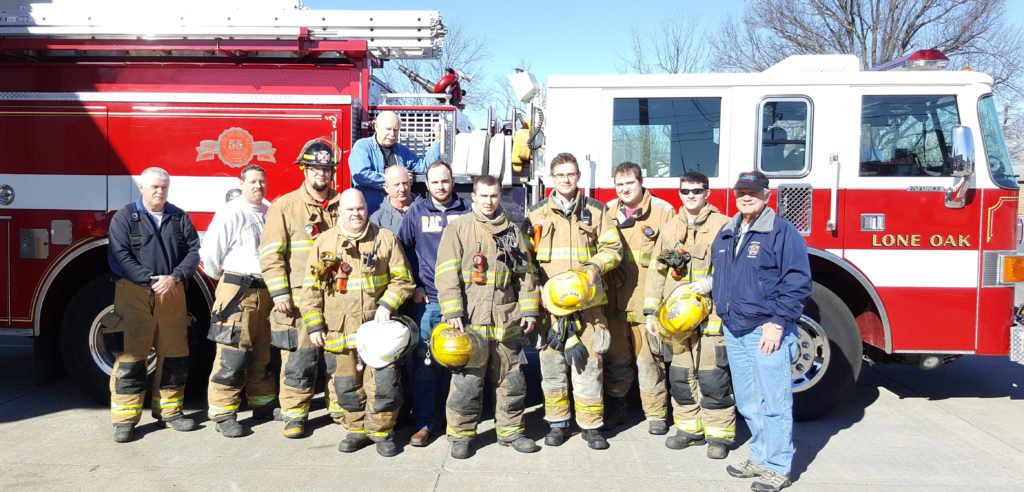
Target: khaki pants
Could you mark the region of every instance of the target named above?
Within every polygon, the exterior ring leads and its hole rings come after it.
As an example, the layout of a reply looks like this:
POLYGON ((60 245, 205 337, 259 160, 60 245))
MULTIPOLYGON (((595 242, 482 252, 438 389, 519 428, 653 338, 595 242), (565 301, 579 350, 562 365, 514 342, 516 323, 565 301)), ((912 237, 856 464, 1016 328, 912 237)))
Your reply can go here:
MULTIPOLYGON (((602 356, 593 351, 593 334, 595 326, 606 327, 607 323, 602 306, 583 310, 584 326, 578 335, 588 354, 587 363, 582 373, 577 373, 576 369, 570 367, 564 358, 563 352, 548 347, 540 352, 540 360, 542 379, 542 391, 544 396, 545 420, 549 422, 562 422, 570 419, 569 400, 569 383, 571 379, 577 423, 581 429, 597 429, 603 425, 604 404, 602 387, 603 383, 603 373, 602 356)), ((551 327, 555 326, 558 319, 551 317, 551 327)))
POLYGON ((609 350, 604 356, 605 368, 605 386, 607 395, 616 398, 624 398, 635 380, 639 382, 641 402, 645 415, 650 420, 664 420, 668 409, 665 364, 660 353, 656 356, 652 353, 648 339, 648 335, 643 323, 637 323, 626 320, 623 312, 623 319, 609 319, 611 342, 609 350))
MULTIPOLYGON (((270 326, 268 317, 273 303, 266 288, 250 288, 239 301, 238 311, 216 326, 221 330, 208 390, 208 417, 216 422, 235 417, 240 405, 243 388, 250 407, 254 409, 271 405, 276 397, 276 380, 268 368, 270 360, 270 326)), ((218 312, 237 292, 240 286, 221 281, 217 287, 214 311, 218 312)))
POLYGON ((671 388, 674 422, 678 429, 694 436, 703 436, 710 441, 719 441, 731 446, 735 438, 735 402, 732 389, 724 337, 720 335, 692 336, 683 342, 683 353, 674 354, 669 370, 669 380, 671 388))
POLYGON ((349 432, 364 433, 375 441, 382 441, 390 436, 396 424, 398 413, 403 401, 400 385, 400 370, 394 363, 378 370, 366 365, 360 370, 356 349, 346 349, 338 353, 324 352, 327 372, 332 375, 331 380, 333 397, 343 412, 343 424, 349 432))
POLYGON ((489 341, 487 365, 459 373, 453 373, 449 395, 446 405, 447 433, 452 440, 467 440, 476 437, 476 429, 482 410, 485 378, 489 379, 495 387, 496 394, 495 409, 495 426, 499 441, 511 442, 524 433, 523 413, 525 408, 526 380, 520 368, 519 356, 521 349, 518 339, 507 342, 489 341))
POLYGON ((117 328, 124 332, 124 351, 117 356, 110 380, 112 423, 136 423, 140 422, 147 375, 147 358, 154 347, 156 355, 156 369, 152 381, 152 395, 151 410, 154 418, 167 420, 181 416, 188 369, 188 329, 190 322, 186 309, 184 287, 180 284, 174 286, 174 296, 157 296, 150 287, 137 285, 126 279, 118 279, 115 288, 115 312, 122 317, 117 328))

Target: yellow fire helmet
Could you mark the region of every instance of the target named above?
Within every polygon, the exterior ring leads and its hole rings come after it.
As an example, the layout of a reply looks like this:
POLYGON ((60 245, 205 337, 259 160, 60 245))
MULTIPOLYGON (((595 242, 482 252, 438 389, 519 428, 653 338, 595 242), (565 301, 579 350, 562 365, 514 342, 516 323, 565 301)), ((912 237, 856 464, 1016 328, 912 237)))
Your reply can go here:
POLYGON ((589 307, 596 294, 596 287, 588 273, 570 270, 553 276, 543 285, 542 294, 546 308, 550 313, 556 316, 564 316, 589 307))
POLYGON ((660 324, 664 333, 673 336, 688 335, 697 328, 702 321, 710 314, 710 304, 706 296, 691 293, 686 285, 681 285, 676 287, 662 304, 657 313, 660 324))
POLYGON ((482 339, 470 330, 463 332, 446 322, 441 322, 433 328, 429 343, 429 348, 433 359, 443 366, 451 370, 459 370, 480 367, 486 354, 482 339))

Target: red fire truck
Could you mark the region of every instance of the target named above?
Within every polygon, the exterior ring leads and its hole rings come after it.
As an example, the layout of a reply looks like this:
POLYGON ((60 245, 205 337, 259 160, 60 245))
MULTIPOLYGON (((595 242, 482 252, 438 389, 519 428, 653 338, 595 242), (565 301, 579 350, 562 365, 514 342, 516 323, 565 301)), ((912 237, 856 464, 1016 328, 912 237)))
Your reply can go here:
MULTIPOLYGON (((171 12, 94 12, 44 6, 0 14, 0 233, 6 236, 0 259, 0 333, 34 337, 39 369, 57 359, 88 388, 102 397, 113 357, 97 321, 112 308, 112 287, 106 267, 106 227, 113 211, 139 195, 132 178, 153 164, 172 173, 171 201, 187 209, 201 230, 234 184, 238 168, 251 161, 268 167, 271 199, 296 187, 300 178, 291 163, 301 144, 314 136, 329 135, 344 154, 365 131, 365 122, 377 109, 398 109, 403 119, 402 141, 421 151, 429 144, 434 124, 442 122, 442 152, 462 177, 485 173, 500 177, 509 190, 507 208, 513 212, 543 197, 548 182, 545 155, 568 151, 579 157, 588 194, 605 201, 615 197, 611 169, 626 159, 642 165, 647 189, 678 205, 677 178, 686 170, 701 170, 711 178, 711 201, 728 215, 736 212, 728 189, 741 171, 760 169, 772 177, 772 206, 797 226, 808 242, 815 286, 800 326, 800 352, 792 368, 798 418, 812 418, 836 404, 854 383, 863 361, 919 363, 929 369, 964 354, 1008 355, 1024 353, 1024 334, 1015 323, 1014 283, 1024 280, 1024 257, 1018 255, 1017 186, 991 95, 992 78, 980 73, 936 70, 945 58, 934 52, 917 53, 878 71, 861 71, 851 56, 799 56, 756 74, 551 76, 544 90, 527 81, 523 95, 534 98, 525 118, 531 129, 513 137, 482 130, 455 132, 456 112, 452 106, 384 106, 371 72, 388 59, 434 57, 444 33, 438 12, 314 11, 267 7, 265 0, 249 10, 197 10, 194 17, 171 12)), ((200 272, 188 288, 190 311, 204 327, 213 285, 200 272)), ((341 166, 339 185, 348 184, 347 166, 341 166)), ((193 329, 199 350, 204 335, 193 329)))

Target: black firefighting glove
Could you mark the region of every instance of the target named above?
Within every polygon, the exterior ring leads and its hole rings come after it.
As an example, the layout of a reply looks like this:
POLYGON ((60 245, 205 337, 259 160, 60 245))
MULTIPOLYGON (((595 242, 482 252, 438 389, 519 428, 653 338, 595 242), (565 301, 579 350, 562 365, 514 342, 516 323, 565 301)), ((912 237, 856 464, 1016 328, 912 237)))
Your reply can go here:
POLYGON ((586 367, 588 359, 588 353, 586 348, 577 335, 574 334, 566 340, 565 347, 563 355, 568 365, 575 368, 577 374, 582 374, 586 367))
POLYGON ((671 249, 662 251, 657 257, 657 261, 673 269, 681 271, 684 270, 691 259, 691 255, 683 248, 677 245, 677 246, 671 249))
POLYGON ((547 347, 559 351, 563 350, 566 338, 564 328, 563 318, 559 318, 555 326, 550 328, 547 333, 547 347))

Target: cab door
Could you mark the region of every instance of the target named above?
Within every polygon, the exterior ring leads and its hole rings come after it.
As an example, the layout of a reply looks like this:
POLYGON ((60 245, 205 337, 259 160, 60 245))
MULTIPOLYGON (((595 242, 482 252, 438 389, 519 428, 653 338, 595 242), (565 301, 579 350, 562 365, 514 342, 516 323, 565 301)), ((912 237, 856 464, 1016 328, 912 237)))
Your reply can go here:
POLYGON ((11 258, 10 232, 11 216, 0 216, 0 320, 4 327, 10 327, 12 322, 11 317, 11 300, 10 296, 11 280, 10 272, 11 258))

